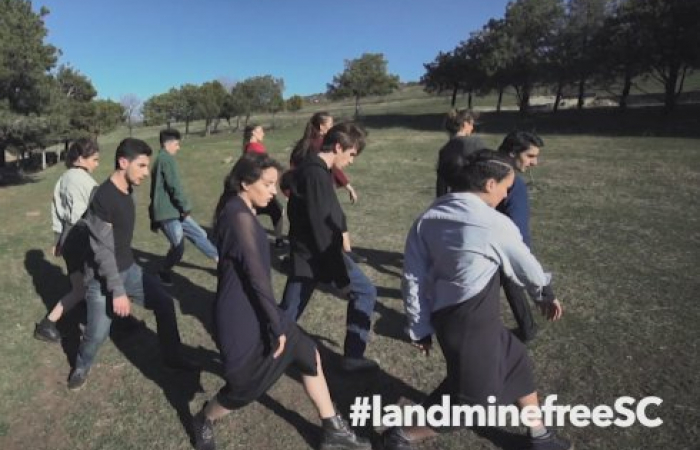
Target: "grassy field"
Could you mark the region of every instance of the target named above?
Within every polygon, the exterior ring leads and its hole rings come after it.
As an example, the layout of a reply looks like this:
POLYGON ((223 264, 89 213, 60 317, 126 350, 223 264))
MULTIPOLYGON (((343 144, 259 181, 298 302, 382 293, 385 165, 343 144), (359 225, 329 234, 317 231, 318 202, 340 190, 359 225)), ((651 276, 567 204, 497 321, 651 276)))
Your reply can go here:
MULTIPOLYGON (((519 125, 537 129, 547 142, 540 165, 530 179, 534 249, 542 263, 555 273, 555 287, 567 310, 561 323, 541 324, 540 337, 530 345, 541 394, 557 394, 560 404, 613 404, 618 396, 660 396, 664 404, 649 411, 665 420, 662 426, 651 430, 638 425, 627 428, 566 427, 562 432, 576 440, 578 449, 694 449, 700 439, 698 333, 700 284, 697 267, 700 256, 700 142, 697 110, 669 117, 645 110, 625 117, 606 111, 527 117, 485 115, 480 131, 484 140, 495 148, 505 132, 519 125)), ((0 305, 0 449, 189 449, 189 416, 222 386, 215 344, 211 337, 211 306, 216 285, 212 264, 189 245, 171 291, 176 300, 182 336, 189 354, 206 365, 202 374, 172 375, 160 367, 153 315, 137 307, 135 313, 148 326, 128 336, 117 332, 101 351, 86 388, 70 393, 65 386, 84 313, 79 308, 60 325, 67 336, 62 347, 33 340, 33 325, 68 288, 62 261, 48 255, 51 244, 49 201, 54 184, 64 168, 56 166, 20 185, 0 187, 0 208, 4 215, 0 232, 0 283, 4 297, 0 305)), ((433 97, 367 105, 364 109, 370 133, 369 147, 348 171, 361 198, 355 206, 339 191, 357 251, 370 259, 363 267, 380 293, 368 355, 381 361, 382 370, 373 376, 345 378, 338 368, 344 333, 345 303, 331 294, 317 291, 300 324, 318 338, 333 395, 343 413, 356 395, 382 394, 384 403, 421 400, 445 375, 440 351, 424 359, 405 342, 399 284, 403 243, 413 219, 432 202, 436 151, 445 140, 439 122, 449 100, 433 97)), ((319 422, 296 376, 285 377, 258 402, 222 420, 215 428, 221 449, 304 449, 318 446, 319 422)), ((185 185, 195 204, 192 216, 207 226, 229 166, 224 159, 240 154, 240 133, 223 132, 208 137, 188 136, 178 157, 185 185)), ((426 442, 421 449, 470 449, 519 448, 518 429, 457 431, 426 442)), ((148 231, 148 186, 137 190, 137 225, 133 245, 147 270, 152 270, 167 250, 166 238, 148 231)), ((266 146, 284 162, 310 110, 280 116, 280 128, 267 132, 266 146)), ((101 138, 103 164, 95 175, 100 182, 110 174, 115 146, 124 135, 123 131, 101 138)), ((156 146, 157 127, 136 129, 136 135, 156 146)), ((272 273, 276 292, 281 295, 285 279, 277 262, 272 273)), ((350 105, 330 105, 340 116, 353 114, 350 105)), ((376 440, 378 430, 367 427, 361 432, 376 440)))

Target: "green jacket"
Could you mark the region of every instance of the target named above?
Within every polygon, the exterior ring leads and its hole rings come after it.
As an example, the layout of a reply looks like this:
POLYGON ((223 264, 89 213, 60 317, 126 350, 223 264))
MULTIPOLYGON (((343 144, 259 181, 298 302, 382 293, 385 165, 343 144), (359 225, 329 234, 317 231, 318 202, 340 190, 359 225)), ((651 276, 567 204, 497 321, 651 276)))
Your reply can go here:
POLYGON ((151 171, 151 184, 149 214, 152 223, 172 219, 179 219, 185 214, 191 212, 192 206, 184 192, 178 171, 177 163, 172 155, 163 149, 161 149, 156 158, 151 171))

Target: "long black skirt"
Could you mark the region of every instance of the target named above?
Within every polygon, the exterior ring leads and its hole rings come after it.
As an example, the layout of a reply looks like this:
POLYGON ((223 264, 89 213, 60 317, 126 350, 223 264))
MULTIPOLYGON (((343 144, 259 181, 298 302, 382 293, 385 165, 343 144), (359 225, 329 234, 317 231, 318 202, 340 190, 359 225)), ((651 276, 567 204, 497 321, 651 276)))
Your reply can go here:
POLYGON ((217 400, 225 409, 238 409, 256 400, 272 387, 275 382, 282 376, 289 367, 293 365, 303 374, 313 376, 317 375, 316 352, 316 346, 313 340, 293 322, 286 333, 286 342, 284 352, 276 359, 272 357, 274 350, 265 352, 251 358, 234 372, 225 373, 226 384, 218 393, 217 400))
POLYGON ((433 312, 432 323, 446 360, 447 376, 437 389, 431 393, 424 403, 425 407, 435 404, 440 404, 443 395, 449 395, 453 404, 476 405, 488 405, 488 397, 493 395, 496 399, 495 404, 512 404, 518 399, 535 391, 531 361, 524 346, 503 324, 501 320, 499 295, 500 281, 498 271, 484 289, 477 295, 456 305, 433 312))

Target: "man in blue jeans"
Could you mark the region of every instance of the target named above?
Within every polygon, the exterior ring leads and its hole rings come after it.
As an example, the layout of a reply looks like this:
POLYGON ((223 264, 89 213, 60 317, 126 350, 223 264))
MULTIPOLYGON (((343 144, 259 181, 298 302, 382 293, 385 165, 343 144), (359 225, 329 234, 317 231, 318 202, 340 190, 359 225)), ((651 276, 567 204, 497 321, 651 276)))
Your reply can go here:
POLYGON ((139 186, 148 173, 151 148, 141 140, 129 138, 122 141, 117 148, 115 158, 115 170, 109 178, 97 188, 84 218, 76 225, 84 228, 86 237, 89 243, 85 259, 87 326, 78 350, 75 367, 68 380, 68 387, 72 390, 81 388, 85 383, 99 348, 108 337, 113 316, 125 317, 130 314, 132 301, 154 311, 157 324, 157 332, 164 362, 168 368, 190 370, 198 367, 180 355, 181 344, 173 301, 155 276, 143 273, 140 267, 136 264, 131 246, 135 222, 135 207, 132 195, 133 187, 139 186))
POLYGON ((330 129, 324 138, 322 146, 318 153, 312 152, 294 169, 290 176, 290 193, 288 207, 291 273, 287 281, 280 306, 292 320, 297 320, 301 316, 318 283, 334 284, 348 299, 347 326, 342 367, 347 371, 374 369, 378 367, 377 363, 364 357, 371 326, 371 318, 376 302, 376 289, 355 263, 343 250, 343 234, 346 230, 346 219, 336 195, 331 172, 333 168, 342 169, 353 162, 354 158, 361 152, 365 144, 365 132, 354 123, 341 123, 330 129))
POLYGON ((151 171, 151 184, 149 213, 151 221, 151 228, 154 232, 161 228, 171 245, 159 274, 162 283, 169 286, 173 285, 172 278, 172 269, 182 258, 184 254, 184 237, 188 239, 203 253, 214 261, 218 261, 217 250, 209 240, 206 233, 190 215, 192 206, 183 189, 179 174, 177 163, 174 157, 180 149, 181 134, 173 128, 160 131, 160 142, 161 148, 151 171))

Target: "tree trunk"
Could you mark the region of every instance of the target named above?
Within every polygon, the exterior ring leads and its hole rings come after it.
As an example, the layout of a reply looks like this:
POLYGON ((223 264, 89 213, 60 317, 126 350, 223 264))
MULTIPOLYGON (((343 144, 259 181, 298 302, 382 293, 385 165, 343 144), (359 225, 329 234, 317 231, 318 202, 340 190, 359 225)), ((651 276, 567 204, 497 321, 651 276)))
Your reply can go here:
POLYGON ((520 95, 519 96, 519 112, 524 114, 529 111, 529 106, 531 86, 527 85, 523 85, 519 91, 520 95))
POLYGON ((468 107, 471 111, 472 107, 472 104, 473 94, 471 90, 469 90, 468 93, 468 107))
POLYGON ((584 78, 583 75, 579 81, 578 92, 578 96, 577 109, 580 110, 582 109, 584 105, 585 85, 585 77, 584 78))
POLYGON ((357 120, 358 119, 360 114, 359 103, 360 97, 359 95, 355 95, 355 120, 357 120))
POLYGON ((276 114, 274 111, 272 114, 272 122, 271 129, 275 129, 276 125, 275 118, 276 118, 276 114))
POLYGON ((563 94, 563 83, 558 83, 557 90, 553 107, 553 112, 555 113, 558 111, 561 98, 563 94))
POLYGON ((204 135, 205 137, 210 135, 210 130, 211 120, 209 119, 205 119, 205 126, 204 135))
POLYGON ((451 107, 454 108, 456 104, 456 100, 458 89, 457 87, 453 88, 453 89, 451 101, 451 107))
POLYGON ((0 142, 0 168, 2 168, 6 167, 6 156, 5 152, 6 144, 2 142, 0 142))
POLYGON ((665 81, 665 108, 666 112, 670 112, 674 110, 676 105, 677 96, 676 91, 676 85, 678 80, 679 70, 680 69, 679 65, 674 65, 669 68, 669 74, 665 81))
POLYGON ((620 98, 619 103, 619 107, 622 111, 626 110, 627 106, 627 101, 631 90, 632 82, 632 78, 631 73, 625 73, 624 80, 623 89, 620 98))
POLYGON ((503 88, 502 86, 498 88, 498 97, 496 109, 496 112, 499 113, 501 112, 502 103, 502 99, 504 90, 504 86, 503 88))
POLYGON ((189 128, 190 120, 191 119, 187 118, 185 120, 185 127, 186 125, 185 132, 185 136, 188 136, 189 132, 189 128))
POLYGON ((240 128, 240 119, 241 119, 240 115, 238 116, 236 116, 237 121, 236 122, 236 127, 235 131, 238 131, 240 128))

